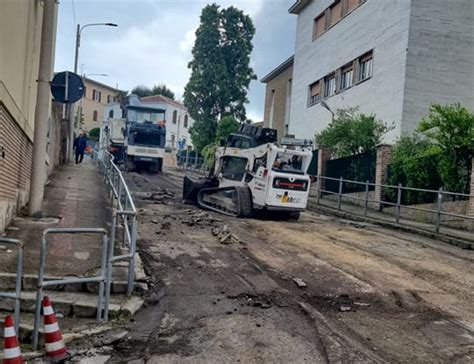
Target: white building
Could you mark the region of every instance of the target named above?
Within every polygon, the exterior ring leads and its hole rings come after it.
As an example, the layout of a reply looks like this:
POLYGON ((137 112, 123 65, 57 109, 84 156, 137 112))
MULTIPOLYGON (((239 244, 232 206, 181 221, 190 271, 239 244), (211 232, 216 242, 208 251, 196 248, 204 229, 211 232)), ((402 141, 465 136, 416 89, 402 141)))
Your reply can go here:
MULTIPOLYGON (((192 145, 189 129, 193 124, 193 120, 189 115, 185 106, 181 103, 161 95, 148 96, 139 98, 138 96, 131 94, 128 103, 131 105, 139 105, 153 109, 161 109, 165 111, 166 134, 167 140, 166 147, 174 149, 184 149, 192 145)), ((112 103, 107 105, 104 114, 104 119, 111 118, 121 118, 123 114, 119 103, 112 103)), ((140 113, 136 115, 144 119, 135 121, 142 121, 146 120, 153 121, 163 121, 156 118, 162 117, 162 114, 158 114, 151 112, 150 114, 140 113)), ((133 111, 129 110, 129 117, 133 121, 135 117, 133 111)))
POLYGON ((461 103, 474 111, 474 27, 474 0, 469 0, 299 0, 289 9, 290 13, 297 15, 297 32, 292 83, 291 114, 289 133, 301 137, 306 137, 324 129, 331 120, 331 113, 338 109, 359 106, 362 113, 374 113, 378 119, 395 124, 395 129, 386 136, 386 142, 392 142, 402 134, 413 132, 432 103, 461 103))

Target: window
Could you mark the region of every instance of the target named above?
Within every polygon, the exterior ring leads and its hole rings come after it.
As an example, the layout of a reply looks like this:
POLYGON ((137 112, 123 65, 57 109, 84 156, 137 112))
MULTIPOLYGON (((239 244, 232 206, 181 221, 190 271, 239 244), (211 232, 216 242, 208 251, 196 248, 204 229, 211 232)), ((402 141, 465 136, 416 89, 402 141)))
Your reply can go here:
POLYGON ((333 74, 329 76, 327 76, 325 77, 324 82, 325 87, 324 92, 324 97, 329 97, 335 94, 336 92, 336 82, 335 75, 333 74))
POLYGON ((314 20, 313 27, 313 41, 315 40, 331 27, 333 26, 359 6, 366 2, 366 0, 335 0, 332 5, 327 8, 314 20))
POLYGON ((188 126, 188 115, 185 115, 184 120, 184 127, 187 128, 188 126))
POLYGON ((248 160, 245 158, 239 157, 225 156, 223 158, 223 162, 221 171, 223 178, 235 181, 242 181, 244 176, 248 160))
POLYGON ((175 124, 177 123, 177 112, 175 109, 173 112, 172 119, 172 123, 175 124))
POLYGON ((353 83, 353 73, 354 75, 353 69, 353 65, 351 64, 341 69, 342 70, 340 88, 342 90, 343 90, 351 87, 353 83))
POLYGON ((109 112, 109 118, 113 118, 114 116, 114 112, 115 111, 111 110, 109 112))
POLYGON ((98 113, 95 109, 93 112, 93 121, 97 121, 98 119, 98 113))
POLYGON ((107 95, 107 103, 111 103, 113 99, 112 95, 107 95))
POLYGON ((97 90, 93 89, 92 92, 92 99, 97 102, 101 102, 101 92, 97 90))
POLYGON ((373 71, 373 54, 374 53, 370 52, 365 55, 361 57, 360 56, 359 62, 360 66, 359 75, 359 81, 362 81, 371 77, 372 77, 373 71))
POLYGON ((341 19, 342 13, 342 1, 338 1, 333 5, 332 5, 330 9, 331 11, 331 20, 330 24, 331 26, 335 24, 341 19))
POLYGON ((315 104, 319 101, 321 97, 320 96, 321 87, 320 86, 320 81, 317 82, 310 85, 310 91, 309 106, 313 106, 315 104))
POLYGON ((324 14, 321 14, 315 21, 313 35, 313 40, 314 40, 324 33, 325 29, 325 18, 324 14))
POLYGON ((175 135, 171 135, 171 146, 174 147, 175 145, 175 135))

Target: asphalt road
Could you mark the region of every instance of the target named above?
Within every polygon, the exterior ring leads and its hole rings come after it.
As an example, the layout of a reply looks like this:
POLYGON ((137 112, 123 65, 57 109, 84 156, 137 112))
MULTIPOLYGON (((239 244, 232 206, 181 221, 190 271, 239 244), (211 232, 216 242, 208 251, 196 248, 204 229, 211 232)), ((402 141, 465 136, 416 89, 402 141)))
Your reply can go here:
POLYGON ((111 362, 185 363, 205 362, 210 363, 270 363, 438 362, 461 363, 474 361, 474 283, 473 252, 463 250, 432 240, 367 224, 355 223, 313 213, 304 213, 298 222, 231 218, 183 204, 181 200, 182 172, 174 170, 158 175, 127 173, 126 178, 140 208, 139 251, 153 282, 146 306, 128 325, 129 337, 115 345, 111 362))

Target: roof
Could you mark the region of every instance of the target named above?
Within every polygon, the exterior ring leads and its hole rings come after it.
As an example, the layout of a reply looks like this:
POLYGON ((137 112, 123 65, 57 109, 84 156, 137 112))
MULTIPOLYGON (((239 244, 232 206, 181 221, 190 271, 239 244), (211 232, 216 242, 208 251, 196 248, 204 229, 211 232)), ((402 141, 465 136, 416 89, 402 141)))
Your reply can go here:
POLYGON ((84 79, 86 83, 87 82, 93 83, 100 86, 108 89, 115 92, 119 91, 123 91, 116 88, 117 87, 110 86, 108 85, 97 81, 86 77, 83 77, 83 81, 84 79))
POLYGON ((144 103, 165 103, 174 105, 182 108, 186 107, 181 103, 168 97, 161 95, 153 95, 151 96, 140 97, 140 101, 144 103))
POLYGON ((270 81, 287 69, 292 66, 293 66, 294 60, 294 55, 290 57, 282 63, 261 79, 261 83, 266 83, 270 81))
POLYGON ((288 11, 292 14, 299 14, 303 8, 307 6, 312 0, 296 0, 296 2, 292 5, 288 11))

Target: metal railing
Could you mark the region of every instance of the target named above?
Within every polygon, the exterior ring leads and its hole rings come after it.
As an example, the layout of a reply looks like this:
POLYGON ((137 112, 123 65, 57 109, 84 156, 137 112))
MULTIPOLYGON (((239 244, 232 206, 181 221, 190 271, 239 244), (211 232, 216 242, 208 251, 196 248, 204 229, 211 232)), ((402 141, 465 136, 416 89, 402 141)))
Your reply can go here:
POLYGON ((134 286, 134 280, 136 245, 138 224, 137 223, 137 210, 128 187, 120 170, 114 162, 113 156, 108 151, 102 151, 102 157, 98 159, 99 168, 104 178, 105 183, 109 191, 110 195, 112 214, 111 236, 108 255, 108 263, 110 267, 108 271, 109 276, 107 280, 106 289, 106 309, 104 315, 104 319, 108 320, 108 306, 110 295, 112 280, 112 266, 114 262, 124 261, 128 262, 127 291, 127 295, 131 296, 134 286), (122 248, 127 249, 129 253, 115 256, 115 242, 117 238, 117 227, 123 226, 122 248))
POLYGON ((341 212, 342 206, 342 199, 348 199, 361 201, 363 208, 363 216, 366 217, 369 209, 369 204, 374 204, 380 207, 379 210, 386 206, 394 207, 394 218, 396 223, 400 225, 401 210, 402 208, 430 213, 435 215, 435 231, 439 234, 442 223, 442 216, 447 216, 459 219, 474 221, 474 216, 463 215, 443 210, 443 203, 447 202, 445 196, 450 196, 455 200, 463 200, 474 199, 473 195, 444 191, 442 187, 438 190, 433 190, 407 187, 400 184, 396 186, 384 184, 378 184, 367 181, 363 182, 345 179, 341 177, 335 178, 317 175, 316 192, 317 203, 319 204, 324 194, 337 196, 337 210, 341 212), (435 200, 431 203, 436 204, 436 209, 432 209, 418 206, 414 204, 410 205, 402 203, 402 197, 407 191, 420 192, 430 194, 435 194, 435 200), (386 191, 392 189, 396 191, 396 202, 387 201, 382 198, 377 199, 369 198, 370 194, 370 190, 376 190, 380 190, 379 196, 383 196, 386 191), (361 195, 363 192, 363 197, 355 196, 354 192, 348 193, 343 193, 344 183, 361 186, 361 195), (321 188, 325 181, 338 181, 338 192, 336 192, 321 188))
POLYGON ((177 167, 181 169, 187 170, 191 170, 197 172, 197 173, 206 174, 210 171, 210 169, 206 164, 204 158, 192 157, 188 155, 184 156, 178 156, 177 159, 177 167))
POLYGON ((4 244, 13 245, 17 248, 16 259, 16 271, 15 292, 0 292, 0 297, 13 299, 15 300, 14 311, 14 318, 15 330, 17 334, 19 332, 20 314, 21 289, 22 287, 23 265, 23 244, 20 240, 8 238, 0 238, 0 244, 4 244))
MULTIPOLYGON (((32 347, 35 351, 38 346, 39 328, 40 326, 41 304, 43 297, 43 291, 45 287, 59 285, 91 283, 99 283, 96 318, 97 322, 101 322, 102 318, 106 321, 105 313, 108 309, 107 302, 104 307, 104 285, 109 275, 107 270, 111 270, 107 263, 108 244, 107 231, 101 228, 48 228, 43 233, 40 249, 40 264, 38 277, 35 312, 35 316, 32 347), (93 277, 87 277, 69 278, 44 281, 44 275, 46 260, 47 238, 48 234, 98 234, 102 235, 100 274, 93 277)), ((106 295, 105 302, 110 301, 106 295)))

